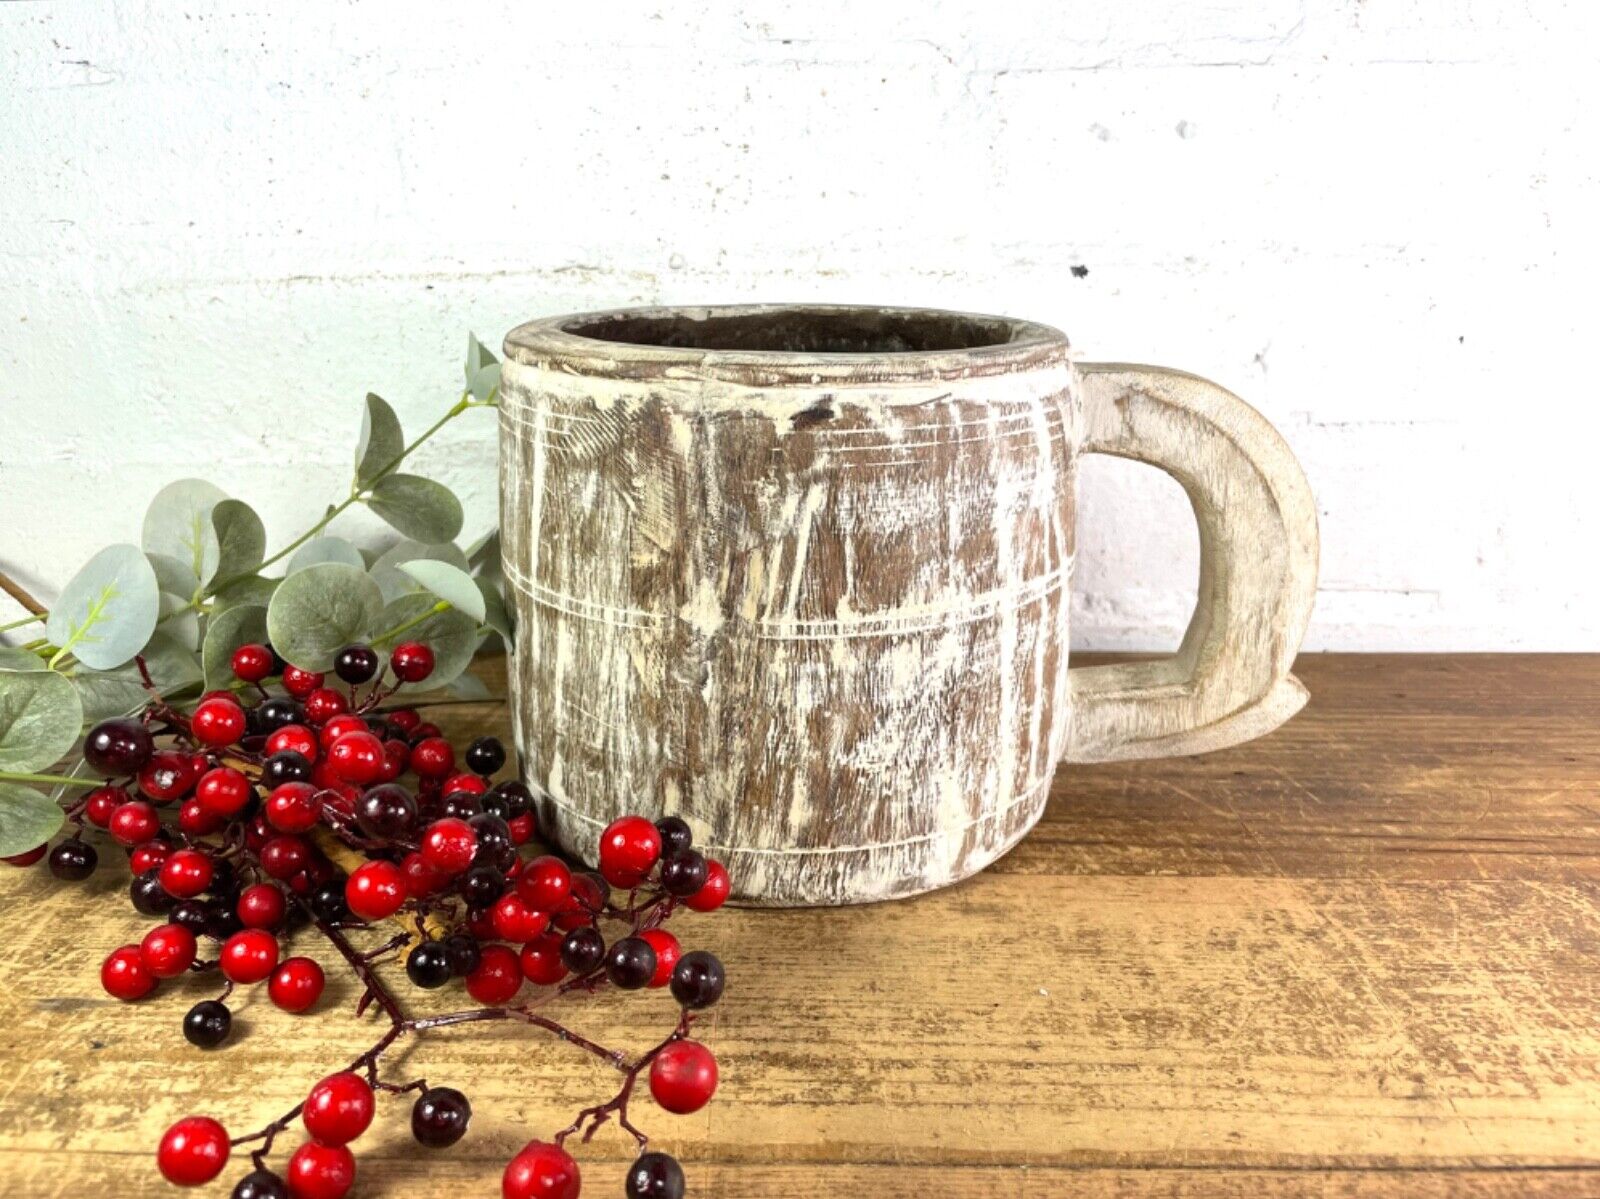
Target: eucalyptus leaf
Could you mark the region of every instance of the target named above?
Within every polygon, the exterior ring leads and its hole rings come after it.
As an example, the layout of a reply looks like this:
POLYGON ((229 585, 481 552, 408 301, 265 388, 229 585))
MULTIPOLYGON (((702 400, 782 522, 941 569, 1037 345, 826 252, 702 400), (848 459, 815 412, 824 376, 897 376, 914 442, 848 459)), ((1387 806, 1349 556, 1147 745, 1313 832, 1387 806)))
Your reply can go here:
POLYGON ((266 607, 257 605, 239 605, 213 617, 208 626, 201 655, 204 685, 208 690, 226 687, 233 679, 231 661, 234 651, 246 644, 266 642, 267 638, 266 607))
POLYGON ((355 459, 357 484, 363 488, 371 485, 385 469, 395 464, 405 452, 404 435, 399 421, 391 406, 376 394, 368 392, 355 459))
POLYGON ((0 782, 0 856, 6 857, 26 853, 44 844, 59 831, 64 822, 64 813, 60 806, 32 787, 9 782, 0 782))
POLYGON ((113 545, 97 553, 69 582, 49 614, 45 632, 53 644, 72 653, 88 667, 108 670, 129 661, 149 639, 160 613, 160 594, 155 572, 145 554, 133 545, 113 545))
POLYGON ((46 662, 35 653, 16 647, 0 645, 0 670, 21 671, 27 672, 48 670, 46 662))
POLYGON ((492 698, 489 688, 477 675, 469 672, 460 675, 449 683, 446 689, 455 698, 474 701, 486 701, 492 698))
POLYGON ((215 595, 212 599, 212 615, 215 616, 240 605, 267 605, 281 580, 253 575, 241 579, 215 595))
POLYGON ((291 574, 310 566, 325 562, 339 562, 366 570, 367 565, 360 551, 348 541, 336 536, 326 535, 312 539, 298 549, 290 558, 286 573, 291 574))
POLYGON ((474 574, 489 567, 498 570, 500 563, 500 534, 497 527, 486 533, 482 538, 466 551, 469 565, 474 574))
POLYGON ((176 597, 183 603, 189 602, 193 597, 198 584, 187 563, 167 554, 147 552, 147 556, 155 573, 160 590, 164 597, 176 597))
POLYGON ((71 683, 62 675, 47 671, 0 671, 0 771, 22 773, 38 772, 60 760, 77 740, 83 722, 82 709, 78 696, 71 683))
POLYGON ((255 573, 265 557, 266 533, 261 519, 247 503, 234 499, 226 499, 217 503, 211 513, 211 522, 219 545, 217 565, 205 582, 221 581, 226 582, 255 573))
MULTIPOLYGON (((151 698, 135 663, 131 662, 112 671, 98 672, 82 669, 74 670, 68 676, 82 703, 84 723, 92 724, 104 719, 131 714, 138 710, 151 698)), ((163 627, 140 652, 158 693, 169 699, 198 684, 202 677, 198 656, 163 627)))
POLYGON ((306 670, 322 671, 331 667, 335 653, 344 646, 367 638, 375 629, 391 627, 379 621, 384 612, 382 594, 376 582, 361 569, 339 562, 320 563, 286 577, 275 591, 267 610, 267 633, 274 648, 289 663, 306 670))
POLYGON ((435 560, 448 563, 463 571, 468 569, 466 555, 452 541, 429 545, 407 539, 385 551, 371 566, 371 573, 383 593, 386 603, 403 595, 416 593, 421 585, 413 578, 399 569, 402 563, 420 559, 435 560))
POLYGON ((464 366, 464 375, 469 385, 474 377, 490 366, 498 365, 498 360, 494 354, 476 338, 474 334, 469 333, 467 354, 464 366))
POLYGON ((201 581, 211 579, 215 574, 220 554, 220 547, 211 519, 212 510, 228 496, 220 489, 205 480, 185 479, 166 485, 153 499, 144 519, 141 545, 147 552, 167 555, 182 563, 194 580, 189 592, 201 581))
POLYGON ((387 631, 426 616, 400 633, 381 637, 373 645, 387 649, 402 641, 419 641, 428 645, 435 657, 434 670, 422 684, 412 686, 411 691, 430 690, 444 686, 457 677, 470 665, 477 645, 477 625, 473 619, 452 608, 439 612, 430 612, 437 602, 430 594, 416 594, 402 597, 384 606, 378 628, 387 631))
POLYGON ((403 535, 424 542, 444 542, 453 540, 463 525, 463 510, 457 497, 444 485, 421 476, 395 473, 384 477, 376 484, 366 502, 373 511, 403 535))
POLYGON ((499 363, 493 363, 471 374, 468 380, 468 390, 476 401, 487 402, 499 389, 501 381, 501 367, 499 363))
POLYGON ((500 635, 508 646, 514 644, 512 618, 499 590, 491 581, 480 577, 473 580, 480 592, 485 608, 483 623, 500 635))
POLYGON ((398 569, 413 578, 432 594, 444 600, 480 624, 486 620, 484 600, 473 579, 464 571, 449 563, 427 559, 416 559, 399 565, 398 569))

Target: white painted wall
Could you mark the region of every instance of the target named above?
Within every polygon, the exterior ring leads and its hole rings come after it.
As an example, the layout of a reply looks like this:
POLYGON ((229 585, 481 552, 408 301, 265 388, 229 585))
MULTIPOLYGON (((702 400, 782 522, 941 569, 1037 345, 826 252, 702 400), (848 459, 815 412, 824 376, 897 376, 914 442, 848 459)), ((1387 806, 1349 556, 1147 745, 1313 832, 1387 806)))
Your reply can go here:
MULTIPOLYGON (((636 302, 804 299, 924 304, 1016 313, 1063 326, 1088 356, 1164 362, 1214 377, 1259 405, 1300 454, 1319 498, 1325 553, 1311 647, 1350 649, 1600 648, 1592 367, 1600 209, 1600 5, 1502 0, 946 0, 782 3, 277 3, 3 4, 0 24, 0 562, 47 596, 101 543, 136 537, 144 502, 168 478, 201 473, 256 505, 282 534, 298 528, 343 487, 361 394, 376 388, 417 428, 451 399, 467 329, 491 339, 533 314, 636 302)), ((1177 488, 1145 468, 1096 461, 1084 485, 1076 640, 1085 646, 1154 647, 1176 643, 1193 595, 1194 533, 1177 488)), ((469 501, 469 533, 494 519, 493 419, 477 413, 427 457, 469 501)))

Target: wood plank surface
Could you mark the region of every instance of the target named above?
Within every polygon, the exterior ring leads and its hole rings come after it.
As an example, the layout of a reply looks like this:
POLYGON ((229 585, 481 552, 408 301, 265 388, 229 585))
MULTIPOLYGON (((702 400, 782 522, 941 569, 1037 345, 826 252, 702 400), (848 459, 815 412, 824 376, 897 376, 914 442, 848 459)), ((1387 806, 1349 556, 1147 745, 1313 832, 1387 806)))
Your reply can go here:
MULTIPOLYGON (((1265 741, 1203 757, 1074 767, 1059 773, 1045 820, 1009 857, 956 888, 902 903, 844 910, 744 911, 682 917, 679 935, 724 957, 730 990, 702 1031, 724 1067, 720 1094, 701 1114, 675 1118, 641 1101, 635 1119, 686 1166, 693 1194, 746 1197, 865 1193, 880 1196, 1555 1196, 1600 1194, 1600 921, 1600 656, 1306 656, 1295 667, 1313 695, 1304 713, 1265 741)), ((332 980, 319 1017, 288 1017, 254 994, 236 1009, 245 1034, 211 1055, 189 1048, 178 1027, 185 1008, 212 988, 192 978, 139 1005, 118 1005, 99 990, 98 961, 149 924, 125 902, 126 872, 109 851, 84 887, 54 884, 42 870, 0 872, 6 927, 0 946, 0 1192, 6 1196, 173 1195, 154 1171, 152 1145, 174 1117, 201 1110, 244 1132, 298 1101, 309 1083, 372 1043, 379 1026, 349 1014, 354 989, 329 950, 301 935, 332 980)), ((403 1101, 386 1103, 360 1148, 359 1196, 493 1195, 500 1166, 528 1136, 549 1134, 613 1086, 591 1059, 522 1027, 477 1026, 432 1034, 404 1047, 405 1071, 468 1091, 476 1109, 471 1134, 453 1150, 429 1154, 410 1143, 403 1101)), ((605 1042, 643 1049, 672 1019, 670 999, 656 993, 568 1000, 570 1023, 605 1042)), ((608 1127, 580 1155, 589 1196, 618 1194, 629 1142, 608 1127)), ((413 1011, 460 1006, 460 994, 422 996, 400 981, 413 1011)), ((439 709, 461 728, 473 709, 439 709)))

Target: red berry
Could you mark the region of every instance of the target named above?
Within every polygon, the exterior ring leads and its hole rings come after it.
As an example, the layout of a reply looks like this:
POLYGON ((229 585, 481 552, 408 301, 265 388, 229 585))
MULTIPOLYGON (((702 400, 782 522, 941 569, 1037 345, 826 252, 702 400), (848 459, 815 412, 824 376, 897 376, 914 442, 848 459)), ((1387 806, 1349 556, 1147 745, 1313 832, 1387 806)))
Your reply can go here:
POLYGON ((448 875, 458 874, 469 868, 477 849, 477 835, 465 821, 454 818, 446 818, 434 822, 425 830, 421 845, 421 853, 428 865, 448 875))
POLYGON ((109 826, 110 834, 121 844, 130 848, 152 839, 160 831, 160 821, 154 808, 146 802, 134 800, 122 803, 113 811, 109 826))
POLYGON ((270 877, 281 881, 286 880, 305 868, 311 855, 305 841, 297 836, 284 835, 272 838, 263 846, 258 855, 262 870, 270 877))
POLYGON ((561 1147, 553 1143, 530 1141, 506 1166, 502 1179, 502 1199, 578 1199, 580 1192, 580 1173, 576 1161, 561 1147))
POLYGON ((522 813, 507 821, 513 844, 519 846, 526 844, 534 835, 537 830, 535 820, 531 813, 522 813))
POLYGON ((608 897, 608 889, 603 880, 592 874, 586 872, 571 876, 571 897, 559 911, 554 921, 556 927, 567 931, 594 923, 596 915, 603 910, 608 897))
POLYGON ((409 735, 420 725, 421 721, 420 715, 412 708, 396 710, 387 714, 387 719, 390 724, 404 733, 409 735))
POLYGON ((159 867, 174 849, 173 845, 166 840, 152 839, 135 846, 130 855, 130 868, 135 875, 142 874, 151 869, 159 867))
POLYGON ((324 677, 321 673, 305 671, 293 666, 286 666, 283 672, 282 680, 285 688, 291 696, 303 700, 323 685, 324 677))
POLYGON ((327 762, 330 769, 339 780, 359 785, 368 785, 378 781, 385 768, 386 761, 383 743, 371 731, 348 732, 332 743, 328 750, 327 762))
POLYGON ((331 719, 348 712, 350 703, 343 694, 330 688, 319 687, 303 698, 304 709, 307 718, 313 726, 321 726, 331 719))
POLYGON ((26 867, 34 864, 43 858, 48 849, 48 844, 41 844, 33 849, 18 854, 6 856, 2 860, 8 864, 17 867, 26 867))
POLYGON ((489 944, 482 947, 478 966, 467 975, 465 981, 467 992, 478 1002, 487 1006, 496 1006, 507 1002, 514 997, 522 985, 523 977, 518 955, 505 945, 489 944))
POLYGON ((106 786, 96 789, 89 794, 85 802, 85 818, 97 827, 104 829, 109 827, 112 815, 118 806, 128 798, 126 792, 118 788, 106 786))
POLYGON ((137 780, 142 793, 155 804, 166 804, 181 798, 191 789, 197 777, 193 759, 189 755, 170 750, 156 752, 138 772, 137 780))
POLYGON ((361 716, 346 712, 333 716, 316 731, 316 738, 322 749, 327 749, 337 740, 348 733, 370 731, 366 720, 361 716))
POLYGON ((391 782, 399 778, 409 766, 410 748, 407 743, 398 739, 393 738, 383 741, 385 765, 380 781, 391 782))
POLYGON ((209 857, 195 850, 181 849, 168 856, 162 864, 160 872, 160 880, 163 887, 169 894, 179 898, 192 898, 204 892, 211 884, 214 873, 213 865, 209 857))
POLYGON ((167 1130, 159 1143, 157 1158, 159 1169, 168 1182, 183 1186, 202 1185, 217 1177, 226 1165, 230 1152, 230 1139, 223 1125, 208 1117, 187 1117, 178 1121, 167 1130))
POLYGON ((414 744, 428 738, 442 736, 442 730, 436 725, 430 722, 421 722, 407 734, 414 744))
POLYGON ((649 1082, 652 1095, 665 1110, 678 1114, 688 1114, 699 1110, 710 1100, 717 1086, 718 1070, 716 1061, 710 1050, 700 1043, 690 1040, 679 1040, 671 1043, 658 1054, 651 1064, 649 1082))
POLYGON ((492 915, 495 934, 498 938, 509 941, 529 941, 543 933, 549 925, 548 913, 533 909, 514 892, 502 896, 492 907, 492 915))
POLYGON ((525 978, 536 985, 547 986, 560 982, 570 972, 562 960, 560 951, 563 938, 559 933, 547 932, 527 942, 520 952, 520 967, 525 978))
POLYGON ((179 808, 177 824, 180 830, 191 837, 203 837, 217 831, 226 824, 226 818, 212 814, 205 809, 197 798, 191 797, 182 802, 179 808))
POLYGON ((193 932, 181 925, 169 923, 158 926, 146 934, 139 947, 140 959, 145 967, 154 978, 169 979, 182 975, 194 961, 197 953, 197 941, 193 932))
POLYGON ((404 873, 399 866, 385 860, 373 860, 362 865, 349 876, 345 888, 345 897, 350 910, 359 918, 369 921, 384 919, 399 910, 406 898, 406 882, 404 873))
POLYGON ((480 941, 489 941, 494 939, 496 935, 494 927, 492 907, 470 908, 467 915, 469 933, 480 941))
POLYGON ((218 697, 204 700, 195 708, 190 720, 191 731, 197 742, 212 747, 221 747, 233 744, 243 736, 246 728, 246 718, 243 709, 235 699, 218 697))
POLYGON ((529 861, 517 877, 516 892, 530 907, 546 912, 559 912, 570 902, 572 894, 572 875, 568 866, 557 857, 544 855, 529 861))
POLYGON ((271 756, 278 753, 290 751, 300 753, 309 762, 315 762, 319 755, 319 737, 303 724, 289 724, 275 730, 267 738, 264 750, 265 756, 271 756))
POLYGON ((719 862, 713 859, 707 859, 707 875, 705 883, 695 892, 682 902, 693 911, 708 912, 720 907, 729 898, 730 880, 726 868, 719 862))
POLYGON ((329 1145, 344 1145, 360 1136, 372 1122, 374 1111, 374 1095, 368 1083, 355 1073, 346 1071, 325 1077, 312 1087, 300 1115, 308 1132, 319 1141, 329 1145))
POLYGON ((448 741, 436 736, 421 739, 411 749, 409 763, 412 770, 418 775, 425 778, 443 778, 453 771, 455 763, 454 752, 448 741))
POLYGON ((443 888, 449 881, 448 875, 433 868, 419 852, 412 852, 407 854, 401 863, 401 869, 404 875, 407 894, 413 898, 420 898, 434 894, 443 888))
POLYGON ((196 787, 195 798, 206 811, 215 816, 230 819, 238 814, 248 803, 252 794, 251 784, 243 773, 230 767, 215 767, 202 775, 196 787))
POLYGON ((241 923, 245 927, 271 931, 277 928, 286 914, 287 902, 281 889, 269 883, 258 883, 245 888, 240 894, 237 905, 237 913, 241 923))
POLYGON ((236 677, 246 682, 256 683, 270 676, 274 665, 272 652, 264 644, 252 643, 241 646, 235 650, 231 658, 232 671, 236 677))
POLYGON ((101 980, 103 988, 115 998, 127 1002, 139 999, 150 993, 156 985, 156 980, 144 963, 139 945, 125 945, 113 951, 105 960, 101 969, 101 980))
POLYGON ((290 1158, 286 1172, 286 1179, 290 1199, 343 1199, 353 1186, 356 1172, 355 1158, 347 1147, 310 1141, 300 1146, 290 1158))
POLYGON ((261 981, 270 975, 278 960, 278 942, 271 933, 258 929, 246 929, 232 935, 224 942, 219 955, 219 965, 224 976, 237 984, 246 985, 261 981))
POLYGON ((390 667, 397 678, 406 683, 417 683, 426 679, 434 670, 434 655, 429 647, 419 642, 405 642, 396 646, 391 653, 390 667))
POLYGON ((682 952, 678 939, 671 933, 663 929, 656 928, 641 931, 637 935, 654 949, 657 963, 655 972, 647 985, 651 988, 660 988, 668 985, 682 952))
POLYGON ((277 831, 294 834, 303 833, 315 827, 318 822, 322 805, 316 788, 309 783, 297 781, 280 784, 269 794, 264 811, 266 821, 277 831))
POLYGON ((289 1013, 301 1013, 313 1006, 321 996, 325 985, 324 972, 318 963, 307 957, 291 957, 281 962, 271 976, 268 986, 269 997, 276 1006, 289 1013))
POLYGON ((661 850, 661 836, 654 824, 641 816, 626 816, 614 821, 602 832, 599 851, 600 872, 614 887, 631 888, 638 886, 659 858, 661 850))
POLYGON ((440 785, 440 793, 446 795, 457 792, 466 792, 476 795, 486 794, 489 785, 483 778, 477 775, 468 773, 458 773, 446 778, 440 785))

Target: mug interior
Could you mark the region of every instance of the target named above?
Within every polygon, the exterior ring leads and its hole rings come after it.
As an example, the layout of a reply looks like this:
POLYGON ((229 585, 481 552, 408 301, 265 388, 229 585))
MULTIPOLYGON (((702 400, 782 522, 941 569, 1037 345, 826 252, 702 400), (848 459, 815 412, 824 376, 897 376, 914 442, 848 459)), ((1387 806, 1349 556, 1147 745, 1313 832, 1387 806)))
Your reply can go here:
POLYGON ((1022 323, 1002 318, 941 311, 846 308, 781 307, 754 311, 628 311, 579 317, 563 323, 563 330, 572 335, 614 343, 687 350, 791 354, 870 355, 959 351, 1011 344, 1022 333, 1022 323))

